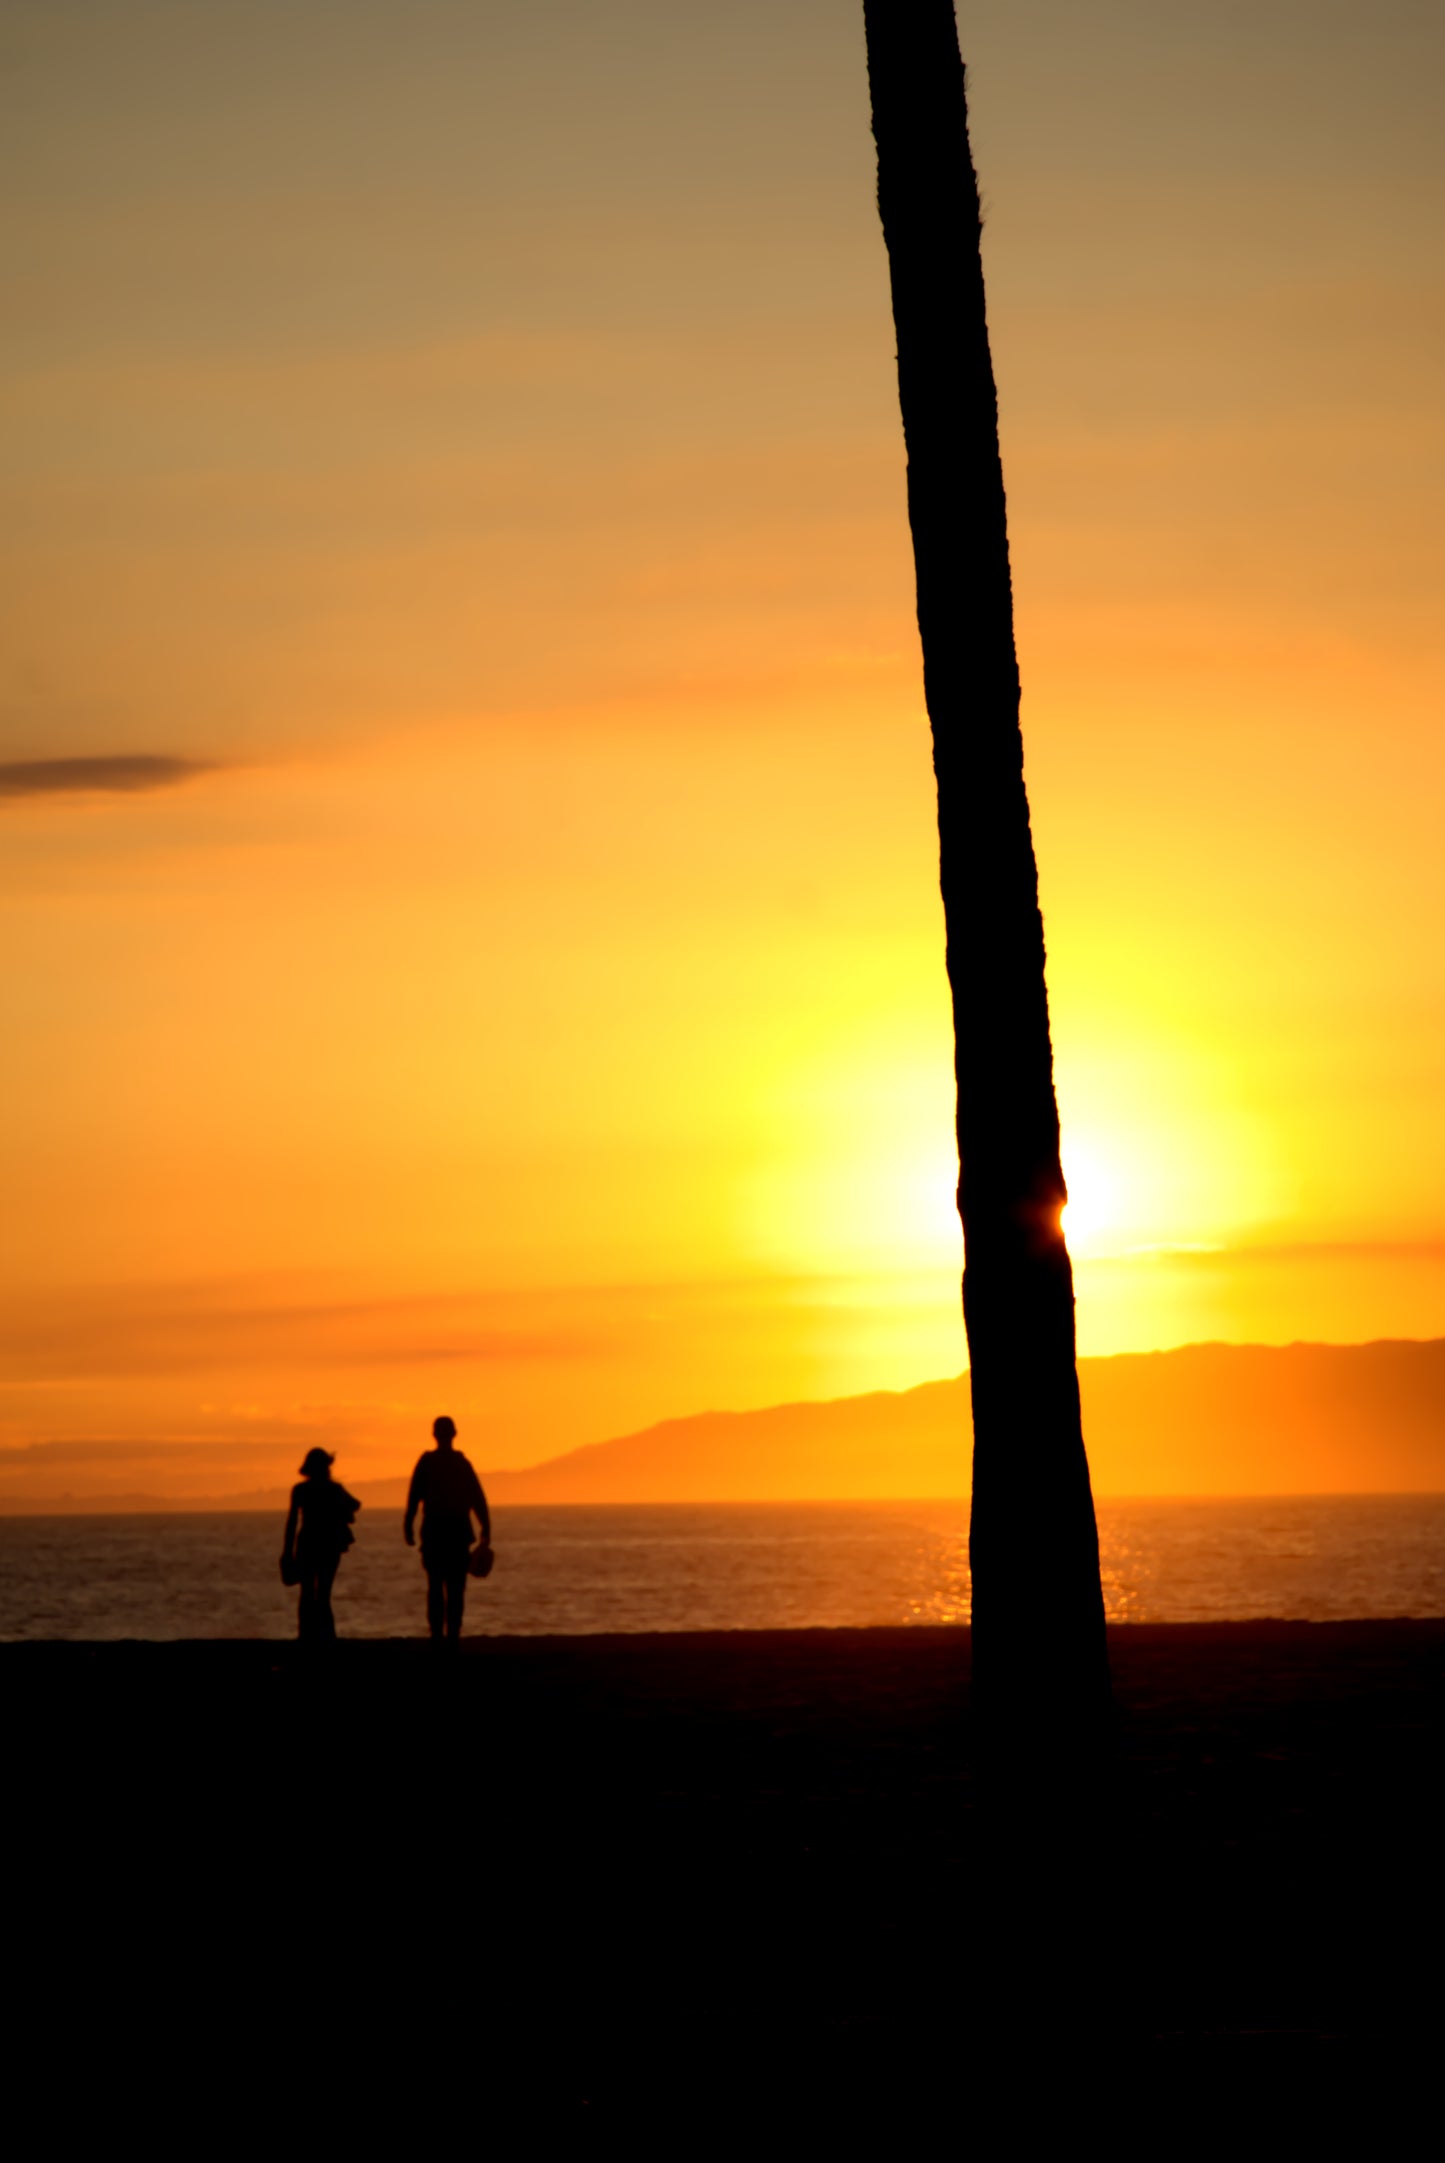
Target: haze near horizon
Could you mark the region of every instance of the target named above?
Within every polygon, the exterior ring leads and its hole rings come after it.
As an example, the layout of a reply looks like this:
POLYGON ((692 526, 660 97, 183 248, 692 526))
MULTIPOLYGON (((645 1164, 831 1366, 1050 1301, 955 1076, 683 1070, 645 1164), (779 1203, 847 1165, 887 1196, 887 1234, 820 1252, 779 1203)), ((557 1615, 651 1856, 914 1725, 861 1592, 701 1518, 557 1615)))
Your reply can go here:
MULTIPOLYGON (((681 1413, 904 1388, 962 1367, 949 1024, 884 258, 877 226, 860 21, 849 7, 370 4, 157 4, 11 12, 0 242, 18 325, 3 372, 4 562, 16 603, 1 651, 0 812, 12 1030, 0 1449, 61 1448, 71 1484, 112 1479, 162 1446, 180 1492, 202 1464, 221 1492, 269 1482, 318 1438, 379 1478, 445 1405, 489 1465, 521 1464, 681 1413)), ((1434 110, 1445 26, 1413 5, 1051 5, 961 7, 985 234, 1082 1352, 1445 1334, 1439 707, 1441 148, 1434 110)))

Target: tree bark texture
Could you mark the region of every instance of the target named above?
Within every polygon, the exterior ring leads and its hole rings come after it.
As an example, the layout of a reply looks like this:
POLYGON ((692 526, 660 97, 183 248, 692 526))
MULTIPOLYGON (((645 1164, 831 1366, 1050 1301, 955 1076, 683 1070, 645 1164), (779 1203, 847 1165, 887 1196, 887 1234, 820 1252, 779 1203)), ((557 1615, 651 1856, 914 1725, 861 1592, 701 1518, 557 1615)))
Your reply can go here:
POLYGON ((963 1306, 969 1346, 974 1430, 971 1558, 975 1692, 981 1713, 1009 1722, 1102 1714, 1109 1691, 1096 1527, 1078 1398, 1072 1271, 1059 1216, 1064 1202, 1037 876, 1025 786, 1005 500, 980 248, 981 212, 968 139, 965 80, 951 0, 864 0, 881 221, 889 259, 926 699, 937 779, 941 882, 955 1033, 960 1212, 964 1237, 963 1306))

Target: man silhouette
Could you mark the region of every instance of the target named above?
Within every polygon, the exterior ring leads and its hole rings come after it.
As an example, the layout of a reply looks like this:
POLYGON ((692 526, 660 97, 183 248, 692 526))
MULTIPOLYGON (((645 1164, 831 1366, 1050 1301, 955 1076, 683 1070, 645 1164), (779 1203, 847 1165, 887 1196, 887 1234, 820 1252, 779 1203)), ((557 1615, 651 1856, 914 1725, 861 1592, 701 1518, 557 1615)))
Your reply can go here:
POLYGON ((490 1545, 490 1521, 487 1501, 479 1477, 467 1457, 455 1448, 456 1425, 450 1417, 440 1416, 431 1428, 437 1447, 421 1456, 412 1475, 404 1520, 404 1536, 408 1545, 415 1544, 415 1521, 419 1507, 422 1511, 421 1551, 428 1582, 427 1611, 431 1639, 455 1643, 461 1635, 472 1533, 471 1516, 476 1514, 483 1546, 490 1545))

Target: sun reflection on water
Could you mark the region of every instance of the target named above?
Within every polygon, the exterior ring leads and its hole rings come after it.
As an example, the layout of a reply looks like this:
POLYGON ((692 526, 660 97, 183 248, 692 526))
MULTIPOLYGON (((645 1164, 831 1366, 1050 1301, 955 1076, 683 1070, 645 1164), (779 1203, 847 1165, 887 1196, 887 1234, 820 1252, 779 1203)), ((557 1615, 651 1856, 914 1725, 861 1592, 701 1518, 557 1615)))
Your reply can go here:
MULTIPOLYGON (((468 1632, 525 1634, 963 1624, 971 1615, 966 1502, 504 1508, 495 1512, 497 1571, 468 1598, 468 1632)), ((1314 1619, 1445 1615, 1445 1496, 1101 1501, 1098 1512, 1106 1612, 1112 1622, 1314 1619)), ((295 1629, 294 1597, 280 1586, 274 1562, 279 1526, 268 1514, 108 1518, 0 1518, 0 1638, 290 1637, 295 1629)), ((389 1515, 361 1518, 357 1545, 342 1564, 335 1605, 342 1636, 369 1638, 422 1634, 424 1578, 389 1515)))

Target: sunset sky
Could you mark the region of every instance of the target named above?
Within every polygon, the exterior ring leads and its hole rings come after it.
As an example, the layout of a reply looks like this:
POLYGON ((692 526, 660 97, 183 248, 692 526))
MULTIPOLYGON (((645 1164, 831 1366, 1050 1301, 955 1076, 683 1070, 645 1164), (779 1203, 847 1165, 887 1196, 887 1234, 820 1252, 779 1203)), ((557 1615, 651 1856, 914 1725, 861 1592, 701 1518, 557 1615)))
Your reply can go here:
MULTIPOLYGON (((671 1415, 912 1384, 961 1369, 951 1039, 889 310, 857 0, 10 0, 0 33, 0 259, 4 288, 0 863, 6 1032, 0 1495, 208 1494, 276 1485, 315 1439, 360 1477, 402 1470, 443 1408, 481 1465, 515 1465, 671 1415)), ((960 0, 985 239, 1082 1351, 1445 1334, 1445 849, 1440 845, 1445 324, 1445 13, 1427 0, 960 0)))

